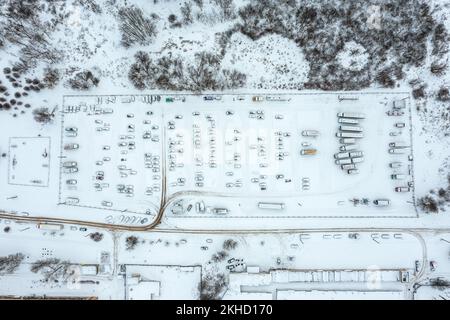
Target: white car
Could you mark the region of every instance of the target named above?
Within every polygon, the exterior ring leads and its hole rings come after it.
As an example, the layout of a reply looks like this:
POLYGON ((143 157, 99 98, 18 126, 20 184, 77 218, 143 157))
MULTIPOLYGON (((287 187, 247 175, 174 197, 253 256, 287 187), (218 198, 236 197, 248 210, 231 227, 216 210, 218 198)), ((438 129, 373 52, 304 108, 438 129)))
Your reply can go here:
POLYGON ((388 199, 375 199, 373 202, 375 206, 380 207, 386 207, 390 205, 390 200, 388 199))

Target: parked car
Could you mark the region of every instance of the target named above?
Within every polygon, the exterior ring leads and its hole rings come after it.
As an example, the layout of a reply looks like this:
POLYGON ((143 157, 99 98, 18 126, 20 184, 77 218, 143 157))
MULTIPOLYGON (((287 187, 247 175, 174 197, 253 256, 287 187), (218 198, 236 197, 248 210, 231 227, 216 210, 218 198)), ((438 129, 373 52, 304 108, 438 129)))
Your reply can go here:
POLYGON ((394 190, 396 192, 410 192, 410 188, 408 187, 395 187, 394 190))
POLYGON ((79 144, 75 143, 69 143, 64 145, 64 150, 75 150, 79 149, 79 144))
POLYGON ((388 199, 375 199, 373 202, 374 205, 380 207, 385 207, 390 205, 390 200, 388 199))

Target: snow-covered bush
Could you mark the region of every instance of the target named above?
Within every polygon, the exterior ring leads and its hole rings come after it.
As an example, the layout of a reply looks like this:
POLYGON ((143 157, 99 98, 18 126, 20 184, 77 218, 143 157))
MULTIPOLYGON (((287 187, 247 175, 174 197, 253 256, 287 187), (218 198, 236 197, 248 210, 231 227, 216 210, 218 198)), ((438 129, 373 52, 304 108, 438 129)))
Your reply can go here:
POLYGON ((124 7, 120 9, 118 13, 119 19, 120 30, 122 34, 122 43, 125 47, 129 47, 135 44, 144 45, 148 44, 152 41, 156 34, 156 26, 154 22, 149 18, 144 16, 143 12, 140 8, 134 7, 124 7))

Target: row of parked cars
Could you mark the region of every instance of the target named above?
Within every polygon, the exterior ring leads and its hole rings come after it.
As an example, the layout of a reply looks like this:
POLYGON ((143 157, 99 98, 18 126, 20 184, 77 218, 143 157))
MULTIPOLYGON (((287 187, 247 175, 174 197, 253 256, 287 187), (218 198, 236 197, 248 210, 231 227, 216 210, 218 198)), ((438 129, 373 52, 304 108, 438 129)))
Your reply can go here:
MULTIPOLYGON (((409 179, 411 172, 411 165, 405 166, 403 162, 399 161, 393 161, 388 165, 391 170, 390 178, 395 181, 405 181, 409 179)), ((389 143, 388 148, 388 153, 394 155, 404 155, 408 154, 408 160, 412 160, 411 152, 411 148, 410 144, 402 141, 394 141, 389 143)), ((406 106, 406 102, 405 98, 400 100, 394 100, 392 103, 392 108, 387 113, 388 116, 393 117, 402 117, 405 113, 406 106)), ((390 136, 395 137, 401 137, 403 134, 403 129, 406 128, 406 123, 402 121, 398 121, 396 120, 393 126, 394 130, 389 133, 390 136)), ((413 185, 413 181, 408 181, 406 185, 400 186, 396 186, 394 189, 395 192, 409 192, 413 185)))

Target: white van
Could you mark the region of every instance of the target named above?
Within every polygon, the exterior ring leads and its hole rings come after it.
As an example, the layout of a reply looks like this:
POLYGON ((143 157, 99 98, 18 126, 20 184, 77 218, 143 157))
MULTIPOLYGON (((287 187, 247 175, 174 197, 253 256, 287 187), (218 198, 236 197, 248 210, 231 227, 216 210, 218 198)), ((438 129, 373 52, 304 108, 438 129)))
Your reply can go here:
POLYGON ((346 152, 359 149, 359 145, 355 144, 353 145, 346 145, 340 146, 339 150, 342 152, 346 152))

